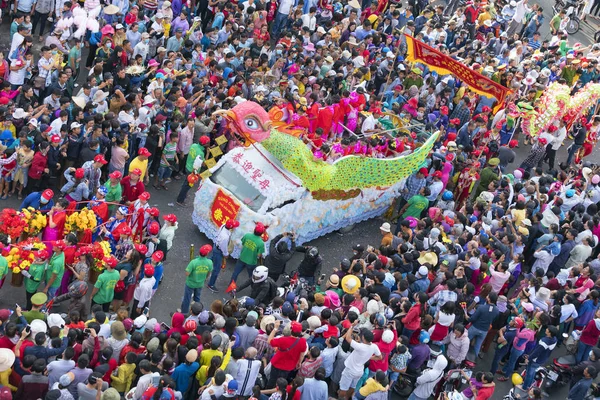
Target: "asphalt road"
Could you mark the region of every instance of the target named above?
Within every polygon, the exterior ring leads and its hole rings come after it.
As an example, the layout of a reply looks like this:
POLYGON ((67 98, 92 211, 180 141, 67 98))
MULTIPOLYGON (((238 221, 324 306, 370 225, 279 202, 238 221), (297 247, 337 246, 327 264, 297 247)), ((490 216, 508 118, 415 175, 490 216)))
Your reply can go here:
MULTIPOLYGON (((190 206, 184 207, 174 206, 176 196, 181 185, 181 181, 174 181, 169 185, 169 191, 157 191, 150 187, 151 196, 150 203, 161 210, 161 214, 172 213, 177 214, 179 225, 175 240, 165 267, 165 278, 155 295, 152 304, 150 314, 162 321, 169 321, 171 313, 180 307, 185 277, 184 271, 189 259, 191 244, 195 245, 196 252, 201 245, 210 242, 192 223, 190 206)), ((350 257, 352 245, 358 243, 365 245, 379 243, 380 238, 379 227, 383 220, 379 219, 373 219, 360 224, 346 234, 333 233, 317 239, 308 244, 317 246, 324 259, 323 273, 330 273, 343 257, 350 257)), ((216 299, 225 299, 229 297, 223 292, 231 276, 234 261, 230 261, 225 270, 221 272, 216 285, 222 292, 215 294, 205 288, 202 293, 201 300, 206 306, 216 299)), ((15 302, 25 304, 25 289, 12 287, 8 278, 0 292, 0 308, 14 307, 15 302)), ((589 23, 583 23, 580 31, 572 39, 588 46, 592 41, 591 37, 597 28, 597 20, 588 19, 589 23)), ((540 2, 545 11, 546 22, 541 31, 543 39, 549 38, 547 23, 552 18, 551 1, 545 0, 540 2)), ((496 390, 493 399, 501 399, 511 387, 510 383, 497 382, 496 390)), ((528 153, 529 148, 522 146, 516 150, 517 160, 508 170, 515 169, 528 153)), ((479 360, 476 370, 488 370, 494 353, 479 360)), ((0 203, 2 207, 18 208, 20 203, 14 196, 0 203)), ((0 39, 0 49, 5 52, 9 49, 8 35, 2 35, 0 39)), ((289 270, 295 269, 301 259, 301 254, 296 254, 289 264, 289 270)), ((552 393, 551 398, 567 398, 567 392, 564 388, 552 393)), ((566 160, 566 150, 568 143, 558 152, 557 163, 566 160)), ((8 19, 4 19, 2 30, 8 31, 8 19)), ((192 204, 191 197, 194 193, 190 192, 187 204, 192 204)), ((240 279, 246 278, 243 273, 240 279)), ((562 352, 560 348, 556 353, 562 352)))

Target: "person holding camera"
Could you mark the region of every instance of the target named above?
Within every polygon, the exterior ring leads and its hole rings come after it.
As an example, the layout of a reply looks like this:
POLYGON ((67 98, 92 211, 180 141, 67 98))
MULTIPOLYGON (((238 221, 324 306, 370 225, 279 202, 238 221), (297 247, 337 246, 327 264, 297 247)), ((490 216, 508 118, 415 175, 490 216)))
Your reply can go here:
POLYGON ((288 261, 292 258, 293 253, 290 249, 295 249, 295 237, 293 233, 289 232, 285 232, 276 236, 271 240, 270 245, 269 254, 265 259, 264 264, 269 270, 269 278, 276 282, 281 275, 285 273, 286 265, 288 261))

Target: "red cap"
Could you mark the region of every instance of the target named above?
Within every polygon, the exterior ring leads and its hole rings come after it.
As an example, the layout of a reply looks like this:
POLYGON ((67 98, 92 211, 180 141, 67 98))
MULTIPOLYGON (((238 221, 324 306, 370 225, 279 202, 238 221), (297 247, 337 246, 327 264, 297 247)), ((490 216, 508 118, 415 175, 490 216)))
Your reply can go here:
POLYGON ((428 176, 428 170, 425 168, 421 168, 417 171, 426 177, 428 176))
POLYGON ((143 147, 138 150, 138 155, 141 156, 145 156, 150 157, 151 155, 151 154, 147 148, 143 147))
POLYGON ((204 244, 206 245, 201 246, 199 250, 199 252, 201 256, 205 256, 209 254, 212 250, 212 246, 208 244, 204 244))
POLYGON ((446 161, 452 162, 453 161, 455 157, 453 153, 447 153, 445 157, 446 161))
POLYGON ((152 235, 157 235, 160 229, 160 225, 155 221, 154 221, 148 225, 148 233, 150 233, 152 235))
POLYGON ((512 148, 516 147, 518 145, 518 141, 513 139, 509 141, 509 147, 512 148))
POLYGON ((148 208, 146 211, 150 216, 154 217, 158 217, 160 215, 160 211, 155 207, 150 207, 152 208, 148 208))
POLYGON ((119 171, 114 171, 113 173, 109 174, 109 178, 117 179, 121 179, 122 177, 122 173, 119 171))
POLYGON ((162 114, 158 114, 155 119, 156 122, 162 122, 166 120, 167 118, 166 116, 162 114))
POLYGON ((48 189, 44 190, 41 196, 43 198, 48 201, 49 201, 53 198, 54 194, 52 190, 51 189, 48 189))
POLYGON ((548 128, 548 132, 552 133, 558 130, 558 127, 555 125, 550 125, 548 128))
POLYGON ((146 245, 142 244, 135 244, 134 248, 140 253, 143 255, 145 255, 148 251, 148 249, 146 245))
POLYGON ((138 168, 136 168, 132 170, 131 169, 130 174, 134 174, 140 176, 142 175, 142 171, 138 168))
POLYGON ((128 236, 132 234, 132 228, 127 225, 123 227, 121 231, 121 235, 126 235, 128 236))
POLYGON ((542 145, 546 145, 547 143, 547 139, 541 137, 541 138, 538 139, 538 142, 542 145))
POLYGON ((232 229, 236 227, 235 223, 236 225, 236 222, 239 227, 239 221, 230 219, 226 221, 225 227, 228 229, 232 229))
POLYGON ((488 106, 484 106, 482 107, 482 111, 483 113, 487 112, 490 112, 491 110, 492 109, 488 106))
POLYGON ((149 200, 151 196, 149 192, 145 191, 139 195, 139 199, 142 200, 147 201, 149 200))
POLYGON ((449 111, 448 107, 446 106, 442 106, 440 109, 440 113, 443 115, 448 115, 449 111))
POLYGON ((113 268, 117 266, 118 262, 116 258, 113 256, 103 257, 103 262, 107 265, 113 268))
POLYGON ((442 172, 440 171, 435 171, 432 176, 436 178, 441 178, 442 176, 442 172))
POLYGON ((350 321, 346 319, 347 320, 342 321, 342 327, 346 329, 349 329, 351 327, 351 323, 350 321))
POLYGON ((196 330, 197 326, 197 325, 196 321, 192 319, 188 319, 184 324, 183 326, 187 333, 188 332, 193 332, 196 330))
POLYGON ((378 256, 378 258, 384 266, 386 266, 388 262, 388 258, 385 256, 382 255, 378 256))
POLYGON ((374 108, 371 110, 373 114, 378 114, 379 116, 382 112, 380 108, 374 108))
POLYGON ((144 274, 146 275, 153 276, 155 271, 155 267, 150 264, 146 264, 145 266, 144 264, 144 274))
POLYGON ((45 250, 38 250, 33 252, 34 257, 42 260, 46 260, 47 259, 49 255, 47 251, 45 250))
POLYGON ((77 168, 75 172, 75 177, 76 179, 80 179, 84 178, 85 174, 85 170, 82 168, 77 168))
POLYGON ((66 243, 62 240, 58 240, 53 242, 52 243, 53 248, 56 248, 60 250, 64 250, 66 247, 66 243))
POLYGON ((254 232, 254 233, 258 235, 262 235, 266 230, 265 226, 262 223, 258 222, 255 227, 254 232))
POLYGON ((402 86, 400 85, 396 85, 394 88, 394 90, 402 91, 400 90, 402 90, 402 86))
POLYGON ((58 135, 52 135, 51 138, 51 142, 54 143, 60 143, 61 141, 61 137, 58 135))
POLYGON ((151 257, 155 262, 159 262, 163 260, 164 258, 164 253, 160 250, 158 250, 153 253, 151 257))
POLYGON ((173 223, 177 222, 177 217, 173 214, 167 214, 162 218, 167 221, 173 223))
POLYGON ((204 146, 210 143, 210 138, 208 136, 204 135, 199 138, 199 140, 200 144, 204 146))
POLYGON ((94 157, 93 161, 105 165, 108 163, 104 157, 103 155, 99 154, 94 157))
POLYGON ((292 321, 291 324, 291 331, 294 333, 301 333, 302 331, 302 324, 296 321, 292 321))
POLYGON ((517 316, 514 320, 515 326, 519 329, 523 327, 524 326, 524 322, 522 318, 518 317, 517 316))

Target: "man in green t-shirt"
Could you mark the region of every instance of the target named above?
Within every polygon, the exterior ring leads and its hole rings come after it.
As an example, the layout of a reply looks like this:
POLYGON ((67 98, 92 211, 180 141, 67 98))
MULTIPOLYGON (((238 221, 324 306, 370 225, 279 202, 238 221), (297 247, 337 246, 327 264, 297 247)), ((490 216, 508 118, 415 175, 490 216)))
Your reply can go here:
MULTIPOLYGON (((0 256, 0 287, 2 287, 2 284, 5 277, 8 272, 8 263, 6 259, 6 258, 1 255, 0 256)), ((4 234, 0 234, 0 244, 1 244, 5 247, 9 245, 8 237, 4 234)))
POLYGON ((419 192, 419 194, 412 196, 409 200, 404 206, 400 212, 401 218, 404 219, 410 216, 420 220, 423 210, 427 209, 429 205, 429 201, 427 200, 427 196, 430 196, 431 193, 429 187, 423 187, 419 192))
POLYGON ((31 298, 37 291, 41 281, 42 281, 47 267, 48 251, 46 250, 40 250, 33 252, 34 260, 27 271, 24 271, 23 274, 25 277, 26 301, 26 309, 31 310, 32 305, 31 298))
POLYGON ((204 161, 205 158, 206 148, 210 143, 210 138, 207 136, 201 136, 198 143, 193 143, 191 146, 187 156, 185 165, 186 173, 185 179, 182 180, 182 186, 176 201, 178 205, 184 206, 187 195, 191 187, 187 180, 187 175, 194 173, 200 173, 201 167, 194 169, 194 164, 197 157, 199 157, 204 161))
POLYGON ((191 261, 186 268, 186 277, 185 288, 181 306, 181 312, 186 315, 189 311, 192 297, 193 297, 194 302, 199 302, 203 285, 213 269, 213 265, 212 261, 208 256, 212 250, 212 246, 207 244, 201 247, 199 251, 200 256, 191 261))
POLYGON ((111 256, 112 257, 107 257, 103 260, 106 267, 105 271, 99 276, 94 286, 92 293, 92 305, 97 304, 101 305, 104 312, 108 312, 111 303, 114 297, 114 288, 120 278, 120 273, 114 269, 117 266, 118 262, 115 257, 111 256))
POLYGON ((51 258, 45 274, 45 281, 46 285, 43 292, 47 294, 49 300, 53 299, 56 295, 58 288, 60 287, 65 268, 65 264, 64 249, 66 245, 64 241, 60 240, 52 243, 54 252, 51 258))
POLYGON ((243 236, 241 240, 242 246, 240 257, 236 263, 232 277, 232 281, 235 282, 238 276, 244 268, 246 269, 250 278, 252 277, 252 272, 262 258, 262 256, 265 250, 264 243, 261 236, 266 230, 265 226, 261 223, 257 223, 253 233, 248 233, 243 236))

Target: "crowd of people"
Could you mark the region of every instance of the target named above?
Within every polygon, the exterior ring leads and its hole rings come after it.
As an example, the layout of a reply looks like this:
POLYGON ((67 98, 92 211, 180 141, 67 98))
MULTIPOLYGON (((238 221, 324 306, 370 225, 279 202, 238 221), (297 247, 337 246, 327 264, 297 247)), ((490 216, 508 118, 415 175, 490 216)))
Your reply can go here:
MULTIPOLYGON (((573 94, 599 79, 600 45, 573 44, 564 30, 569 19, 563 10, 545 23, 543 8, 526 0, 493 3, 451 1, 433 6, 424 1, 399 2, 384 0, 316 1, 114 0, 109 5, 96 1, 17 0, 2 11, 10 21, 10 51, 0 54, 0 199, 19 198, 22 210, 41 211, 46 219, 29 266, 15 273, 25 276, 22 305, 0 310, 0 399, 248 399, 265 400, 386 399, 401 391, 412 400, 450 397, 439 388, 449 369, 475 370, 459 388, 464 399, 486 400, 498 395, 495 383, 510 380, 530 399, 542 399, 535 376, 568 339, 577 345, 567 399, 584 400, 600 368, 600 213, 600 167, 590 161, 600 128, 597 106, 549 123, 538 135, 528 135, 512 111, 516 105, 541 113, 539 99, 551 82, 566 85, 573 94), (205 160, 240 144, 215 111, 229 109, 245 101, 256 101, 305 142, 317 161, 331 163, 343 156, 395 157, 419 147, 423 132, 440 134, 427 163, 408 178, 380 228, 381 243, 348 245, 348 258, 326 261, 315 246, 297 246, 292 231, 263 242, 269 227, 259 224, 236 244, 230 237, 239 224, 231 219, 220 228, 213 244, 203 245, 187 266, 181 306, 163 323, 153 317, 152 300, 164 275, 178 279, 163 268, 178 226, 177 217, 150 206, 151 192, 172 190, 177 204, 184 208, 192 182, 188 178, 206 169, 205 160), (423 63, 407 61, 407 34, 511 91, 503 103, 472 90, 454 75, 440 75, 423 63), (203 287, 219 294, 218 277, 237 245, 243 248, 227 286, 248 297, 202 304, 203 287), (68 216, 85 207, 94 212, 96 226, 87 239, 65 229, 68 216), (108 243, 110 255, 100 259, 101 273, 94 277, 93 243, 108 243), (527 147, 527 156, 516 166, 516 147, 527 147), (305 254, 297 267, 290 262, 295 251, 305 254), (477 365, 484 356, 493 360, 489 369, 477 365), (323 273, 334 262, 333 274, 323 273)), ((9 252, 25 238, 1 234, 0 279, 7 281, 9 252)))

